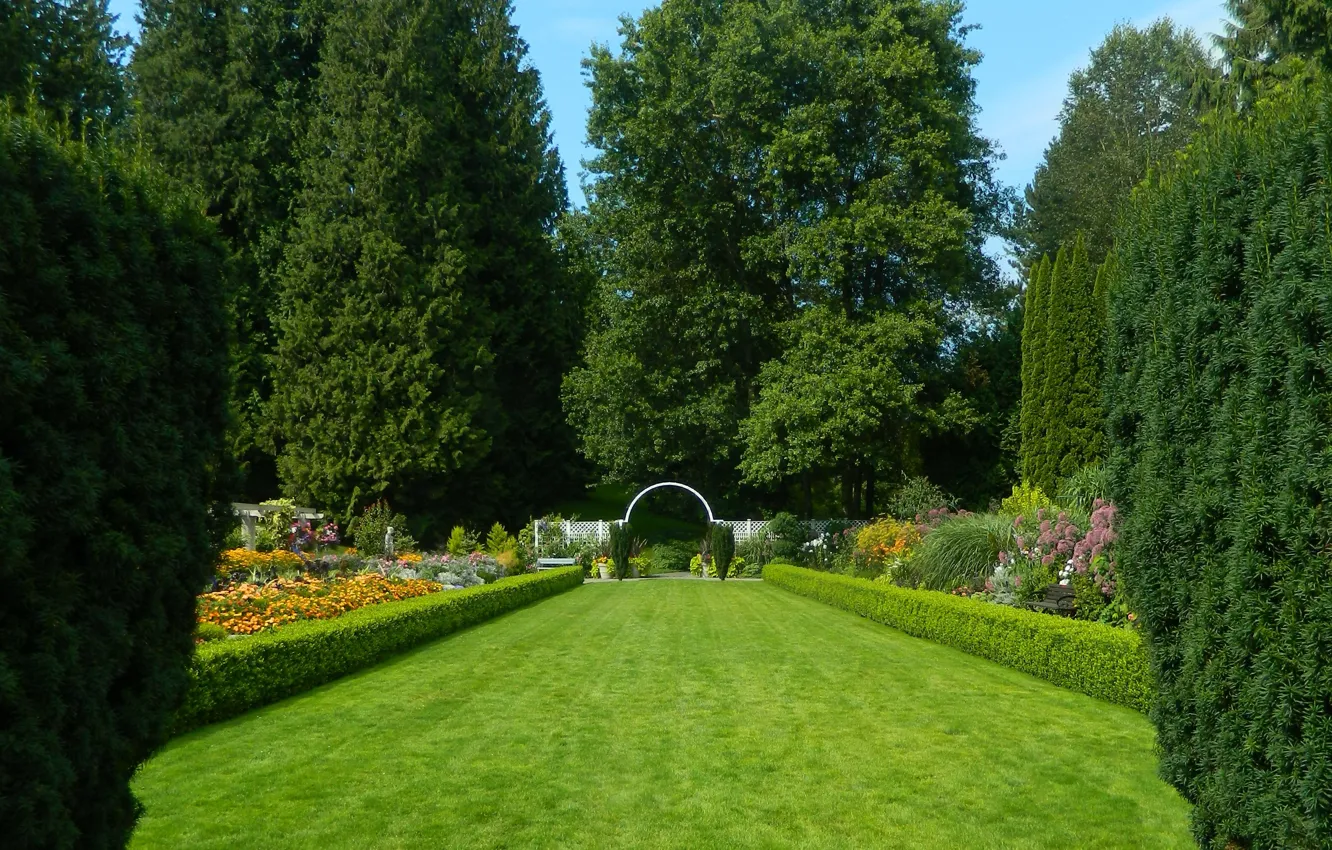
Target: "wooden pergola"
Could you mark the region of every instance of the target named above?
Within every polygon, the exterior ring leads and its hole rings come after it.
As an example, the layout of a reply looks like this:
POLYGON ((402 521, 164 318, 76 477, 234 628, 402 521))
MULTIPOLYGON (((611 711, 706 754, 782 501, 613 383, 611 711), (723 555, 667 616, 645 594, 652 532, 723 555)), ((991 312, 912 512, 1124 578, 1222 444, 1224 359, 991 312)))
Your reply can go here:
POLYGON ((275 505, 265 505, 242 503, 232 503, 233 512, 241 518, 245 548, 252 551, 256 548, 256 533, 257 519, 267 514, 281 511, 290 510, 297 519, 316 520, 322 519, 324 515, 312 508, 304 507, 290 507, 275 505))

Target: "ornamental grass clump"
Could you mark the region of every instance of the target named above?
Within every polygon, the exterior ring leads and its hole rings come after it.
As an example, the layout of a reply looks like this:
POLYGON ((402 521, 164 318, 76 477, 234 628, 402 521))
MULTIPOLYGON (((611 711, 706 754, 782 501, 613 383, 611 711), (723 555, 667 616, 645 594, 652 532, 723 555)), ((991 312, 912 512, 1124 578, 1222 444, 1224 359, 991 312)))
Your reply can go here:
POLYGON ((911 560, 910 571, 917 579, 919 586, 931 590, 950 591, 961 585, 979 585, 989 577, 999 562, 999 553, 1011 548, 1016 532, 1009 517, 995 514, 957 515, 943 522, 926 534, 911 560))

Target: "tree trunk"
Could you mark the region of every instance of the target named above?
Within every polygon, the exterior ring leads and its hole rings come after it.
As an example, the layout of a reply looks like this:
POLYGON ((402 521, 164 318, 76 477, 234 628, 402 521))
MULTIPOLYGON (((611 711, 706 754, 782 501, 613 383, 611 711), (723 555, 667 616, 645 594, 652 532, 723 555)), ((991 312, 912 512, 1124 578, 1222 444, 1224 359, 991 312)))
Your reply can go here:
POLYGON ((866 472, 865 505, 865 512, 866 518, 871 518, 875 516, 875 467, 871 464, 866 472))

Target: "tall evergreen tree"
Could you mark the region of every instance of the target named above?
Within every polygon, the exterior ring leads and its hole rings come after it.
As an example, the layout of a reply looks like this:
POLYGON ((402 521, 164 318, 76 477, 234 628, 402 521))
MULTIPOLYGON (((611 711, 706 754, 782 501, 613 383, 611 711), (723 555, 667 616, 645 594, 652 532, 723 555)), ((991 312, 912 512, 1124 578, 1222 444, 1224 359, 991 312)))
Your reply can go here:
POLYGON ((30 98, 49 113, 68 123, 77 135, 95 137, 122 121, 126 108, 123 63, 129 39, 116 34, 106 0, 6 0, 0 3, 0 98, 7 98, 19 109, 25 108, 30 98))
POLYGON ((1199 117, 1208 107, 1206 83, 1216 75, 1205 49, 1191 31, 1179 29, 1167 18, 1142 29, 1126 24, 1117 26, 1091 54, 1088 66, 1073 73, 1059 119, 1059 134, 1047 149, 1026 194, 1016 231, 1023 260, 1029 265, 1083 234, 1091 261, 1098 264, 1110 249, 1116 216, 1132 189, 1151 169, 1185 145, 1197 129, 1199 117))
POLYGON ((283 444, 278 467, 291 494, 343 512, 382 495, 424 528, 464 519, 519 519, 541 495, 561 485, 561 457, 570 447, 559 423, 548 425, 558 404, 558 379, 578 342, 566 330, 577 325, 583 306, 559 265, 551 230, 566 198, 536 72, 528 67, 505 0, 372 0, 339 8, 328 24, 308 135, 300 145, 302 190, 280 274, 282 316, 271 406, 283 444))
POLYGON ((1049 309, 1049 295, 1053 270, 1048 255, 1032 266, 1029 283, 1025 296, 1022 341, 1022 378, 1020 470, 1023 482, 1035 484, 1042 480, 1042 455, 1045 439, 1046 340, 1049 309))
POLYGON ((1221 51, 1226 72, 1227 93, 1241 108, 1252 104, 1257 98, 1282 86, 1309 80, 1318 70, 1332 69, 1332 6, 1324 0, 1227 0, 1226 5, 1232 17, 1224 34, 1215 39, 1221 51))
POLYGON ((1071 246, 1062 247, 1054 265, 1048 300, 1048 315, 1044 349, 1045 373, 1043 438, 1035 483, 1052 493, 1061 479, 1100 457, 1099 370, 1099 332, 1094 330, 1097 313, 1094 301, 1094 273, 1088 259, 1084 240, 1079 236, 1071 246))
POLYGON ((232 288, 234 395, 233 451, 247 468, 246 496, 255 500, 272 496, 277 486, 273 441, 265 422, 264 405, 271 392, 270 361, 276 349, 277 268, 291 207, 301 184, 296 145, 311 109, 328 0, 209 0, 203 3, 180 3, 173 0, 143 0, 141 37, 131 65, 137 136, 180 184, 200 191, 234 253, 236 286, 232 288))

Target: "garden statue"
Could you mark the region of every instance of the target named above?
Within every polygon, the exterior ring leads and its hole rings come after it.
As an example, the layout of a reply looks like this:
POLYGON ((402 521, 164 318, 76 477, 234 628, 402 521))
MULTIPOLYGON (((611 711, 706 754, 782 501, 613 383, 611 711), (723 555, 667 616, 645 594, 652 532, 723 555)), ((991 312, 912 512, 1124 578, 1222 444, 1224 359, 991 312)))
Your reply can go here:
POLYGON ((394 529, 390 525, 386 530, 384 541, 384 554, 390 558, 394 556, 394 529))

